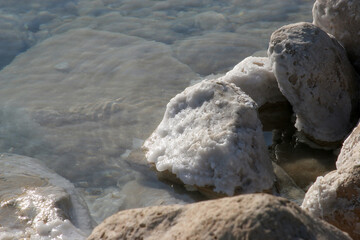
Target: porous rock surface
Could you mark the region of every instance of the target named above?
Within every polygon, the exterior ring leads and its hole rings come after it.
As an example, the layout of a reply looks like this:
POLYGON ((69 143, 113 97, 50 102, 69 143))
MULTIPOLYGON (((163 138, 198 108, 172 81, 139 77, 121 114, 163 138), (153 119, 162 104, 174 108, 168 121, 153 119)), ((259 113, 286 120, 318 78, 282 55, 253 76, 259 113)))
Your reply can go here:
POLYGON ((277 79, 281 91, 291 104, 297 117, 295 127, 309 138, 320 144, 341 141, 351 129, 354 116, 357 112, 358 98, 358 76, 347 58, 345 50, 337 41, 337 40, 313 24, 303 22, 284 26, 274 32, 271 37, 268 52, 272 65, 272 68, 277 79))
POLYGON ((168 102, 164 118, 152 135, 145 141, 144 145, 147 161, 155 165, 159 172, 168 171, 176 175, 184 184, 201 187, 213 187, 215 192, 233 195, 235 191, 241 193, 261 192, 272 187, 274 179, 273 169, 267 151, 262 132, 262 127, 258 118, 257 105, 253 100, 233 84, 215 80, 205 80, 193 86, 189 87, 168 102))
POLYGON ((359 201, 360 195, 360 165, 348 169, 344 169, 333 171, 322 177, 318 177, 315 183, 310 188, 306 194, 301 207, 309 212, 312 216, 321 218, 325 220, 343 231, 348 233, 353 239, 360 239, 360 205, 359 201))
POLYGON ((348 169, 354 166, 359 165, 360 165, 360 123, 359 123, 356 128, 354 128, 352 132, 343 143, 343 146, 336 162, 336 165, 337 169, 348 169))
POLYGON ((306 239, 310 240, 314 239, 350 239, 347 235, 329 224, 319 219, 313 218, 294 203, 285 199, 265 194, 249 194, 245 195, 224 198, 217 200, 206 201, 182 206, 180 205, 162 206, 128 210, 120 212, 108 218, 102 223, 94 229, 88 239, 161 239, 249 239, 253 240, 260 239, 306 239))
POLYGON ((316 0, 313 7, 313 23, 325 31, 331 34, 343 45, 346 50, 350 60, 354 65, 358 72, 360 72, 360 14, 360 1, 354 0, 316 0))

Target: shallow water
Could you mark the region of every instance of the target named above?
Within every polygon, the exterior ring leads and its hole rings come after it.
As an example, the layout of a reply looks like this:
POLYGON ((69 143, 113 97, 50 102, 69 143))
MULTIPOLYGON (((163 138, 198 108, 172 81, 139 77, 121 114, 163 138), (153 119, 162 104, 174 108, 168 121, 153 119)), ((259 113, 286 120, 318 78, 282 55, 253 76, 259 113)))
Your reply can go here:
POLYGON ((166 104, 171 98, 194 81, 202 79, 207 75, 224 73, 244 58, 251 55, 265 56, 270 35, 276 29, 286 24, 301 21, 311 21, 312 1, 254 0, 250 1, 240 0, 225 1, 203 0, 166 0, 162 1, 138 0, 16 0, 12 1, 0 0, 0 138, 0 152, 14 153, 39 159, 47 166, 73 183, 86 199, 94 219, 98 222, 118 210, 159 204, 192 202, 200 199, 198 195, 185 194, 183 190, 158 181, 155 175, 148 167, 140 150, 142 143, 156 127, 162 118, 166 104))

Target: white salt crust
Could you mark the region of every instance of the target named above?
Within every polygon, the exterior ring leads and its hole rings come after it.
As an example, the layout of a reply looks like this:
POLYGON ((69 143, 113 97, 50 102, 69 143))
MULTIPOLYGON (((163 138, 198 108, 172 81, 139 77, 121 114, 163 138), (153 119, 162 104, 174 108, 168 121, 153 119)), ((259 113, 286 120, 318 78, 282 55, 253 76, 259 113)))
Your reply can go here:
POLYGON ((316 0, 314 4, 312 12, 313 14, 313 23, 325 31, 331 34, 343 45, 346 50, 348 54, 349 58, 359 73, 360 69, 360 14, 360 1, 354 0, 316 0))
POLYGON ((236 86, 222 81, 212 80, 205 80, 195 85, 187 88, 181 93, 177 95, 169 102, 163 119, 155 131, 144 143, 144 147, 147 151, 146 155, 148 162, 155 164, 158 171, 168 170, 173 173, 185 184, 201 186, 215 186, 214 191, 233 195, 236 188, 242 193, 260 192, 271 187, 274 179, 273 169, 268 155, 266 145, 262 133, 262 126, 258 118, 256 103, 236 86))
POLYGON ((282 102, 287 101, 280 91, 274 73, 273 73, 269 59, 266 57, 255 57, 251 56, 246 58, 235 66, 231 71, 227 72, 225 76, 219 79, 228 82, 233 83, 252 98, 257 104, 260 107, 266 103, 271 103, 282 102))

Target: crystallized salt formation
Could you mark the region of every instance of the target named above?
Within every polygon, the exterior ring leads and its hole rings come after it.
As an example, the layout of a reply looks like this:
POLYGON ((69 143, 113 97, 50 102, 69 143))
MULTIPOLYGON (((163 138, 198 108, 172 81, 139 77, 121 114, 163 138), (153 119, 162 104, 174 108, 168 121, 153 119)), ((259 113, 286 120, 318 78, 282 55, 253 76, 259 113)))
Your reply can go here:
POLYGON ((255 57, 251 56, 246 58, 235 66, 231 71, 227 72, 225 76, 224 76, 219 79, 228 82, 233 83, 253 99, 257 103, 258 107, 259 117, 263 125, 263 130, 268 131, 275 129, 280 129, 285 127, 289 124, 292 114, 291 106, 287 100, 280 91, 274 74, 272 70, 269 58, 265 57, 255 57))
POLYGON ((360 1, 356 0, 316 0, 313 7, 313 23, 317 26, 321 28, 325 31, 335 36, 336 39, 344 46, 351 61, 354 65, 358 72, 360 72, 360 1))
POLYGON ((351 129, 356 115, 358 102, 358 76, 348 60, 344 49, 337 41, 319 28, 309 23, 298 23, 285 26, 279 29, 272 34, 268 51, 274 73, 277 79, 281 91, 291 104, 296 115, 296 128, 310 138, 318 143, 338 142, 342 140, 351 129))
POLYGON ((354 239, 360 239, 360 204, 359 200, 360 196, 360 166, 355 166, 351 168, 333 171, 322 177, 318 177, 315 183, 310 188, 306 194, 301 207, 315 217, 318 217, 323 219, 340 229, 348 233, 354 239))
POLYGON ((176 175, 183 183, 202 187, 215 186, 214 191, 233 195, 234 191, 242 193, 259 192, 271 188, 274 178, 272 165, 268 155, 261 128, 261 124, 258 118, 256 103, 236 86, 222 81, 214 80, 205 80, 193 86, 189 87, 172 99, 168 104, 163 120, 151 136, 145 141, 144 146, 148 162, 153 163, 158 171, 169 171, 176 175))
POLYGON ((253 57, 251 56, 246 58, 238 64, 221 79, 227 82, 233 83, 240 88, 247 94, 257 103, 259 107, 267 103, 273 103, 287 101, 279 90, 277 82, 271 67, 270 60, 266 57, 253 57))

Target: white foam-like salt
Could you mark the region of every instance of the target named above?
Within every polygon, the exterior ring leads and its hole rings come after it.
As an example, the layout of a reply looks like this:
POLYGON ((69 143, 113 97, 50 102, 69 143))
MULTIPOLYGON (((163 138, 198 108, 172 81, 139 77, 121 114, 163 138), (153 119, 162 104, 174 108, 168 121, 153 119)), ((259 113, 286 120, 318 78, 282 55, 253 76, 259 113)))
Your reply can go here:
POLYGON ((219 80, 205 80, 195 85, 189 87, 172 99, 168 104, 162 121, 152 135, 144 142, 144 147, 147 151, 146 156, 149 162, 155 164, 158 171, 163 171, 167 170, 175 174, 184 184, 200 186, 215 186, 214 191, 233 195, 236 188, 241 188, 240 192, 258 192, 270 188, 273 183, 273 172, 271 162, 268 156, 265 142, 261 130, 262 126, 258 118, 256 103, 236 86, 219 80))

